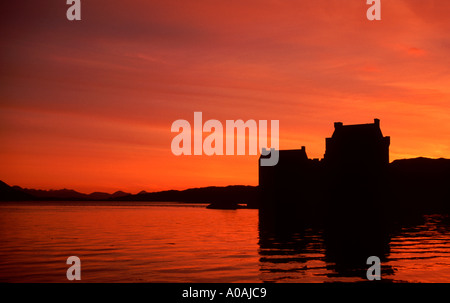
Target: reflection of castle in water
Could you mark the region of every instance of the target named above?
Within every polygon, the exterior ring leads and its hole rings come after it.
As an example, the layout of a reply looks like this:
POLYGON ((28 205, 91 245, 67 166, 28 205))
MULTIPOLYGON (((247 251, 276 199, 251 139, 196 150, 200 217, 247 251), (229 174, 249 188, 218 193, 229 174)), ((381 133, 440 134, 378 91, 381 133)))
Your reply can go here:
MULTIPOLYGON (((360 277, 364 279, 367 268, 366 260, 370 256, 378 256, 383 263, 389 255, 391 234, 398 228, 421 220, 421 215, 426 212, 448 213, 450 192, 448 185, 450 181, 450 161, 445 159, 427 159, 423 158, 400 160, 389 163, 389 153, 390 137, 383 136, 380 127, 380 121, 376 118, 372 124, 346 125, 339 122, 334 124, 334 132, 330 138, 326 138, 326 150, 323 159, 308 159, 305 147, 297 150, 279 150, 279 163, 275 166, 259 166, 259 219, 261 266, 266 271, 281 271, 279 275, 288 275, 294 272, 303 272, 306 267, 308 256, 318 254, 327 265, 327 276, 332 270, 337 276, 360 277), (286 252, 274 258, 272 252, 281 250, 286 252)), ((394 272, 391 267, 382 267, 382 276, 394 272)))
POLYGON ((391 232, 384 227, 378 230, 371 227, 369 222, 368 228, 354 228, 353 223, 347 220, 345 224, 334 227, 329 224, 316 223, 311 220, 305 220, 292 214, 283 217, 275 216, 270 212, 260 210, 259 217, 259 247, 261 276, 264 281, 271 282, 281 281, 306 282, 322 282, 324 278, 340 280, 344 277, 351 281, 366 280, 366 272, 368 267, 366 261, 369 256, 378 256, 382 263, 382 274, 383 280, 389 279, 395 270, 385 263, 389 256, 390 250, 391 232))

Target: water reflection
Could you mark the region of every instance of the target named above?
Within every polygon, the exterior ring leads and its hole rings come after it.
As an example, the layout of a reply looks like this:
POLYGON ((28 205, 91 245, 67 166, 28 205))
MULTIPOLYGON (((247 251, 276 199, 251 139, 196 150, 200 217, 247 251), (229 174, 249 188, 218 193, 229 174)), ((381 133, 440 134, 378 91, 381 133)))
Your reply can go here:
POLYGON ((260 269, 262 280, 266 282, 296 282, 307 281, 311 282, 324 280, 322 276, 326 274, 327 270, 325 260, 323 232, 319 227, 305 220, 301 220, 291 212, 287 212, 283 214, 278 213, 274 215, 273 211, 268 211, 260 210, 259 215, 259 239, 260 269))
POLYGON ((202 206, 186 205, 177 203, 145 204, 140 203, 75 205, 71 202, 63 203, 38 203, 26 205, 19 203, 3 203, 0 208, 0 282, 66 282, 67 256, 75 255, 82 259, 82 281, 87 282, 272 282, 325 282, 342 281, 347 282, 366 281, 366 258, 371 255, 376 255, 382 259, 382 280, 417 282, 450 282, 450 226, 448 217, 440 215, 409 217, 408 221, 397 218, 383 218, 372 212, 360 217, 342 213, 331 212, 328 218, 310 213, 302 216, 302 212, 288 212, 282 215, 249 209, 227 210, 211 210, 202 206))
POLYGON ((379 256, 382 266, 381 271, 382 281, 448 281, 449 277, 446 272, 448 268, 450 247, 448 217, 442 215, 411 217, 407 220, 389 218, 380 213, 374 212, 354 217, 343 213, 330 215, 320 220, 313 216, 294 215, 294 211, 274 215, 272 211, 268 212, 260 211, 259 220, 260 271, 263 282, 308 282, 343 281, 348 282, 367 281, 366 272, 369 267, 366 263, 368 256, 379 256), (430 270, 433 266, 433 272, 439 272, 440 276, 430 276, 430 270), (429 260, 420 265, 414 264, 417 260, 429 260))

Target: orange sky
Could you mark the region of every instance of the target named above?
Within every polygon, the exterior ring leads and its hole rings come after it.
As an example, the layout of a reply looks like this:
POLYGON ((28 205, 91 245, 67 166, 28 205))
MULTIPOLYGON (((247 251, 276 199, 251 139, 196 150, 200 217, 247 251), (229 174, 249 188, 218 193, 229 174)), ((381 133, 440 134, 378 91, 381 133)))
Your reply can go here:
POLYGON ((1 64, 0 101, 0 179, 11 185, 45 189, 72 188, 82 192, 123 190, 128 191, 178 189, 200 186, 238 184, 257 185, 257 156, 174 156, 170 151, 172 121, 185 118, 193 124, 193 111, 202 111, 204 120, 217 119, 225 123, 226 119, 280 120, 280 148, 298 148, 305 144, 309 158, 323 157, 326 137, 332 134, 334 120, 345 124, 368 123, 379 117, 384 135, 391 136, 391 160, 408 157, 450 157, 450 3, 445 0, 382 0, 382 21, 367 21, 365 0, 268 1, 264 0, 226 1, 154 1, 134 0, 118 1, 82 1, 82 22, 68 22, 65 1, 9 1, 0 13, 1 64))

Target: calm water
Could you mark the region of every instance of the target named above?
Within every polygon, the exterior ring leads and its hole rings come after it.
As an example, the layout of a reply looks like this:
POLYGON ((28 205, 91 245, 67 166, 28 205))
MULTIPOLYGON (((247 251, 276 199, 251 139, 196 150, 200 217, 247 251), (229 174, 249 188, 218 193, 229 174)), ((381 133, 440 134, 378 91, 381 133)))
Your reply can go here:
MULTIPOLYGON (((257 210, 207 210, 204 205, 187 205, 175 203, 85 203, 55 202, 51 203, 4 203, 0 205, 0 282, 66 282, 67 258, 74 255, 81 259, 82 281, 87 282, 302 282, 364 281, 365 271, 346 262, 329 242, 325 232, 319 229, 305 228, 288 232, 275 232, 262 226, 257 210)), ((450 282, 450 240, 448 219, 438 215, 424 217, 418 224, 398 229, 389 235, 383 249, 382 266, 382 277, 386 280, 416 282, 450 282)))

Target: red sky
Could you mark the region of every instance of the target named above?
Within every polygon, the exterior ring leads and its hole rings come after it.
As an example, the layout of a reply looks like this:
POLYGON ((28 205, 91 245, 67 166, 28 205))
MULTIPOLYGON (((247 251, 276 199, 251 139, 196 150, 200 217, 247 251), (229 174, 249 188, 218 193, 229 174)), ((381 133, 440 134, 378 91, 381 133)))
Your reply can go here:
POLYGON ((410 157, 450 157, 450 3, 445 0, 382 0, 381 21, 367 21, 365 0, 268 1, 264 0, 226 1, 222 0, 192 1, 99 1, 82 1, 82 21, 67 21, 65 1, 9 1, 0 12, 1 67, 0 78, 0 179, 11 185, 45 189, 72 188, 83 192, 124 190, 133 192, 233 184, 257 185, 257 156, 173 156, 169 146, 175 134, 169 132, 173 121, 184 118, 193 124, 193 111, 202 111, 204 119, 280 120, 280 148, 298 148, 305 144, 309 158, 322 158, 325 147, 325 137, 332 135, 334 120, 345 124, 368 123, 379 117, 384 135, 391 136, 391 160, 410 157))

